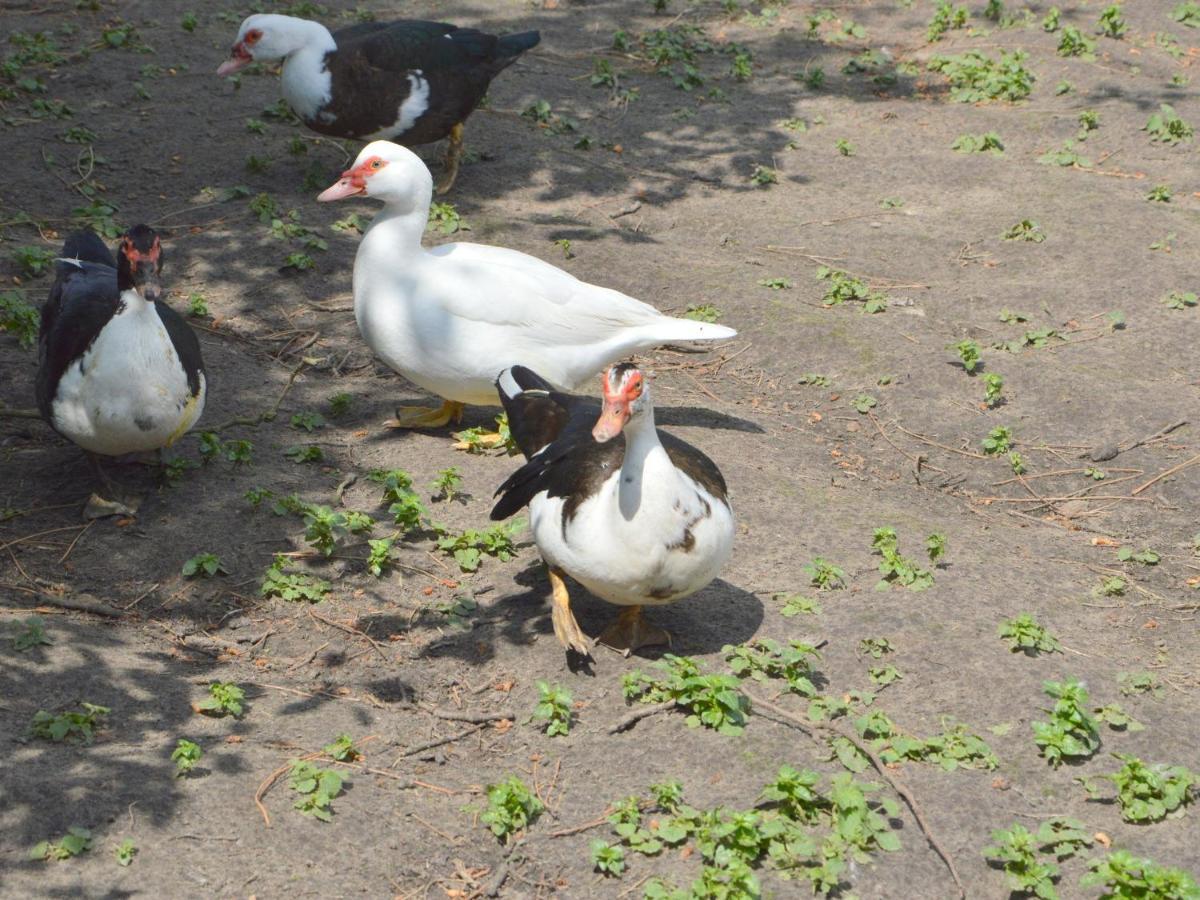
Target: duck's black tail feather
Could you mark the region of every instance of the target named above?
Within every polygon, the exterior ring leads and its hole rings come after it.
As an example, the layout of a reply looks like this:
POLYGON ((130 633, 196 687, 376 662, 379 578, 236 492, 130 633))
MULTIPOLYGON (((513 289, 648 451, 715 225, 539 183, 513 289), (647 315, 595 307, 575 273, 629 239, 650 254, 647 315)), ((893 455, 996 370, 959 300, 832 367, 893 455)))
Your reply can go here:
MULTIPOLYGON (((76 260, 97 263, 116 268, 116 262, 112 254, 101 238, 92 229, 81 229, 70 234, 65 241, 60 257, 65 260, 76 260)), ((59 262, 59 266, 66 265, 59 262)))

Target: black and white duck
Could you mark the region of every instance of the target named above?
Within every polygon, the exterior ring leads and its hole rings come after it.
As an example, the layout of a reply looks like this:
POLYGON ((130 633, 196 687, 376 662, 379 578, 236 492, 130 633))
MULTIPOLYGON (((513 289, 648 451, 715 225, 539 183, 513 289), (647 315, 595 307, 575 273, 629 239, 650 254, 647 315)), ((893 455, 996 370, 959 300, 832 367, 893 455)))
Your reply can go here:
POLYGON ((176 441, 198 421, 205 403, 205 372, 197 337, 182 317, 162 301, 159 279, 164 255, 159 237, 152 228, 138 224, 121 237, 116 260, 93 230, 71 233, 56 264, 56 277, 41 313, 36 398, 41 415, 54 430, 87 451, 105 488, 112 487, 95 458, 163 449, 176 441))
POLYGON ((287 102, 308 127, 325 135, 366 140, 388 139, 408 146, 430 143, 449 137, 445 171, 437 189, 442 194, 454 183, 462 153, 463 123, 481 100, 495 76, 541 40, 538 32, 532 31, 498 37, 478 30, 436 22, 413 20, 359 23, 333 32, 316 21, 275 14, 254 14, 243 21, 229 58, 216 72, 227 76, 255 61, 283 60, 282 89, 287 102))
POLYGON ((674 603, 710 584, 730 555, 736 526, 723 477, 714 462, 698 449, 656 428, 649 388, 641 371, 630 363, 614 365, 602 375, 603 403, 559 392, 533 371, 518 365, 504 371, 496 383, 514 438, 528 461, 501 485, 491 519, 506 519, 528 504, 533 538, 548 567, 552 591, 552 622, 557 639, 566 647, 587 656, 590 644, 572 614, 564 575, 569 575, 599 598, 625 608, 596 641, 627 654, 642 645, 670 643, 669 633, 643 619, 643 607, 674 603))

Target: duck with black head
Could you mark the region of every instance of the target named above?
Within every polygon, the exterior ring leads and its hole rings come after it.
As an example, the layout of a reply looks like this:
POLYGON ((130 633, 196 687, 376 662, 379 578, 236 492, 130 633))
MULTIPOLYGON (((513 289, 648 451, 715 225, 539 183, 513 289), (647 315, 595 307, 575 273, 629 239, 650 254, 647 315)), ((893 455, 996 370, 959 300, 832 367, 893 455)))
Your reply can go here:
POLYGON ((194 425, 203 411, 206 393, 205 369, 196 335, 180 315, 163 302, 160 281, 164 254, 159 236, 147 225, 137 225, 121 236, 116 260, 95 232, 85 230, 70 234, 56 263, 56 277, 41 313, 36 399, 41 415, 53 429, 86 451, 106 491, 115 490, 96 458, 159 450, 174 443, 194 425))
POLYGON ((463 151, 463 123, 485 95, 493 78, 541 40, 537 31, 500 36, 439 22, 412 20, 361 23, 332 32, 319 22, 278 14, 255 14, 242 22, 229 59, 218 68, 217 75, 231 75, 253 62, 283 59, 282 88, 286 101, 307 126, 320 134, 366 140, 388 139, 410 147, 449 138, 443 175, 437 187, 439 194, 448 190, 455 180, 463 151))

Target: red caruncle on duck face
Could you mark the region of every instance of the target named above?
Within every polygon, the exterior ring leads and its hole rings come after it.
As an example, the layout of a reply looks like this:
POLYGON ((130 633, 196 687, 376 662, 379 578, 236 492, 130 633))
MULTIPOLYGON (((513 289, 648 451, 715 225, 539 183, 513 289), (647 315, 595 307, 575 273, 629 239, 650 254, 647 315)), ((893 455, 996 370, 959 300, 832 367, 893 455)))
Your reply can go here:
POLYGON ((367 158, 357 165, 343 172, 341 178, 333 185, 317 196, 318 201, 326 202, 367 193, 367 180, 387 166, 389 162, 378 155, 367 158))
POLYGON ((592 432, 594 439, 601 443, 611 440, 619 434, 631 417, 641 409, 645 384, 643 374, 632 364, 622 364, 611 368, 601 376, 603 393, 602 411, 592 432))

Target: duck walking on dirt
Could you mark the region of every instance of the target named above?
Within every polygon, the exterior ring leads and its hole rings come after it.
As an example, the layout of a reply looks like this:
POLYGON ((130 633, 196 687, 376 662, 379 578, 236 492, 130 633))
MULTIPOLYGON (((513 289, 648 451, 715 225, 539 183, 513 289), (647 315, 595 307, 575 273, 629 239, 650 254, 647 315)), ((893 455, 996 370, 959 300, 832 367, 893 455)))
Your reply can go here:
POLYGON ((548 566, 552 592, 552 622, 557 639, 566 647, 587 656, 590 644, 573 616, 564 575, 569 575, 602 600, 625 607, 597 641, 626 654, 646 644, 670 644, 669 633, 643 619, 642 607, 674 603, 710 584, 731 554, 736 524, 723 477, 714 462, 698 449, 656 428, 649 388, 640 369, 624 362, 602 374, 603 403, 558 392, 533 371, 519 365, 503 372, 496 384, 515 440, 529 461, 502 483, 490 518, 501 521, 528 504, 534 541, 548 566))
POLYGON ((387 424, 391 427, 438 427, 460 417, 464 404, 494 405, 497 373, 512 365, 525 365, 557 388, 573 389, 624 356, 665 343, 716 340, 735 336, 737 331, 722 325, 668 317, 650 305, 610 289, 586 283, 553 265, 515 250, 470 243, 448 243, 426 250, 422 245, 432 193, 432 178, 424 163, 410 150, 382 140, 366 146, 340 180, 317 197, 324 202, 363 195, 384 201, 384 206, 362 238, 355 260, 353 282, 355 315, 363 339, 386 364, 415 384, 444 399, 441 408, 411 408, 387 424))
POLYGON ((159 277, 164 257, 159 237, 149 226, 137 225, 122 236, 116 261, 96 233, 87 229, 68 236, 56 265, 56 277, 41 313, 36 398, 41 415, 53 429, 86 451, 106 491, 114 488, 96 458, 162 449, 174 443, 194 425, 203 411, 206 393, 205 371, 197 337, 182 317, 162 301, 159 277))
POLYGON ((229 59, 218 68, 217 75, 230 75, 256 61, 283 60, 282 89, 287 102, 308 127, 324 135, 365 140, 387 139, 411 146, 449 139, 439 193, 447 192, 454 182, 463 152, 463 123, 485 95, 493 78, 541 40, 538 32, 532 31, 498 37, 478 30, 436 22, 412 20, 361 23, 332 32, 319 22, 277 14, 254 14, 242 22, 229 59))

